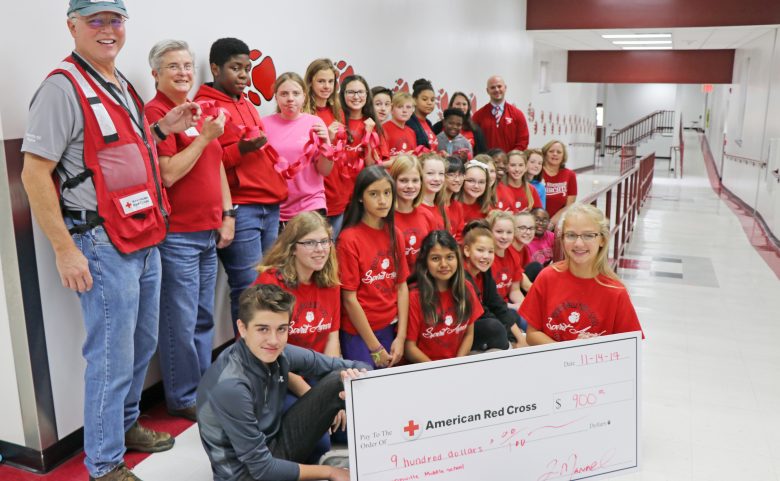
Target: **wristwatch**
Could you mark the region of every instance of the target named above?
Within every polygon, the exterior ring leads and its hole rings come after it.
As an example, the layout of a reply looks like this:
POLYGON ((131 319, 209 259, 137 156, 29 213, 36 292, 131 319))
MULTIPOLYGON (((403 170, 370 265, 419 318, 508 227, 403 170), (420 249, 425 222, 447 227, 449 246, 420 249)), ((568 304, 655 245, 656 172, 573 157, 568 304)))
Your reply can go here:
POLYGON ((231 217, 235 218, 236 216, 236 209, 232 208, 231 209, 223 210, 222 215, 223 218, 227 217, 231 217))

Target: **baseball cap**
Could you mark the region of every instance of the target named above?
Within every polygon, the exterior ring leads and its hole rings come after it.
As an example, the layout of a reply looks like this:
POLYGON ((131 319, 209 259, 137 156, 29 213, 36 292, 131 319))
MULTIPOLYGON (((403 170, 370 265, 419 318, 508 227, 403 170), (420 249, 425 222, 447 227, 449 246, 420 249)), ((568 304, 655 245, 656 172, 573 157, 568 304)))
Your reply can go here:
POLYGON ((97 0, 70 0, 67 14, 76 13, 83 16, 87 16, 101 12, 111 12, 116 13, 124 17, 129 18, 125 5, 123 0, 105 0, 101 1, 97 0))

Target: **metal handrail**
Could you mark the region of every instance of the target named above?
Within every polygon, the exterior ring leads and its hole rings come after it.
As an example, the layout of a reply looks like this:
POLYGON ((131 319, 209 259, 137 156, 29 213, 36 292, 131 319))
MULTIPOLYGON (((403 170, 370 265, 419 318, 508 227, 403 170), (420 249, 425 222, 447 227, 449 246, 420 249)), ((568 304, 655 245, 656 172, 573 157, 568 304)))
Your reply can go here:
POLYGON ((767 166, 767 161, 763 160, 750 158, 726 153, 723 153, 724 158, 734 161, 738 163, 743 163, 759 167, 761 170, 767 166))
POLYGON ((597 145, 596 143, 590 142, 571 142, 567 144, 571 147, 596 147, 597 145))
POLYGON ((647 115, 623 128, 617 131, 613 131, 607 138, 606 147, 612 154, 626 144, 635 144, 659 132, 670 132, 674 130, 674 123, 675 111, 671 110, 659 110, 647 115))

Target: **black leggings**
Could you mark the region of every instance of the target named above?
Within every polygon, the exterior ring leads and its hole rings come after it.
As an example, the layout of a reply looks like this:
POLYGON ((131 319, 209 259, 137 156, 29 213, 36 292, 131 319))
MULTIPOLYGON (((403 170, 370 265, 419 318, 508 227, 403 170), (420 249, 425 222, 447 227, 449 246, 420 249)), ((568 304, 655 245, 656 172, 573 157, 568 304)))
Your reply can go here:
POLYGON ((531 262, 524 267, 524 271, 529 280, 533 283, 543 267, 539 262, 531 262))
POLYGON ((474 327, 474 338, 472 346, 472 350, 483 351, 490 349, 500 349, 504 350, 509 348, 509 343, 506 329, 500 321, 492 317, 482 317, 476 320, 474 327))

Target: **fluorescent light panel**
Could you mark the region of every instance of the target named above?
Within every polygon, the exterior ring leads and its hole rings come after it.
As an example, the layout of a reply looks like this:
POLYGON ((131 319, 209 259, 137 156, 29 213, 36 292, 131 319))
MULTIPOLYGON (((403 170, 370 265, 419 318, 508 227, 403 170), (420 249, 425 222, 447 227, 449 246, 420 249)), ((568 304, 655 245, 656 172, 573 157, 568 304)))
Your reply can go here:
POLYGON ((670 38, 673 36, 668 33, 649 33, 647 34, 601 34, 602 38, 607 39, 631 39, 654 38, 670 38))
POLYGON ((628 40, 626 41, 613 41, 612 43, 616 45, 668 45, 672 44, 672 40, 628 40))
POLYGON ((623 46, 622 49, 625 50, 671 50, 674 48, 671 46, 623 46))

